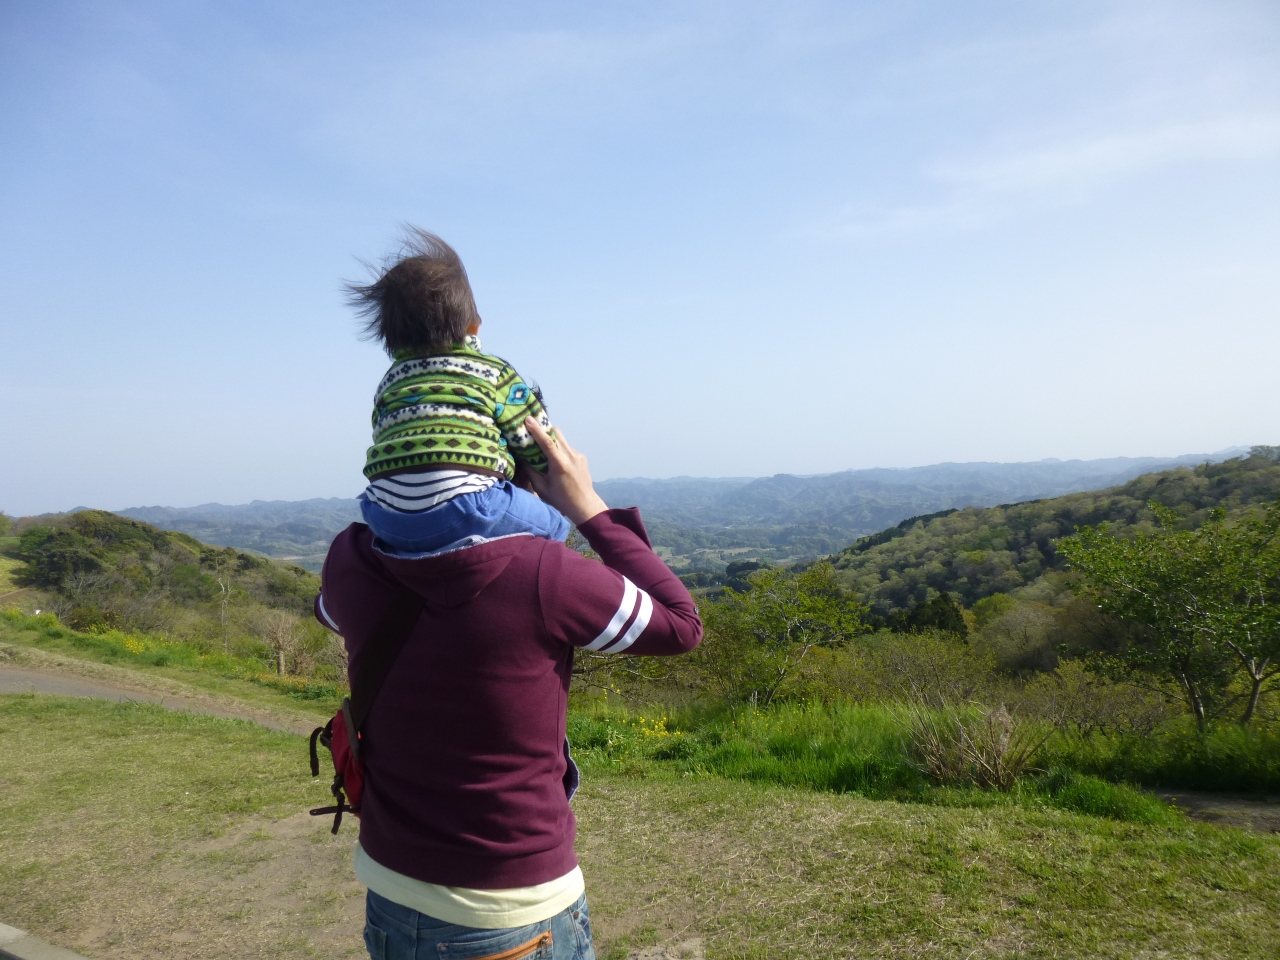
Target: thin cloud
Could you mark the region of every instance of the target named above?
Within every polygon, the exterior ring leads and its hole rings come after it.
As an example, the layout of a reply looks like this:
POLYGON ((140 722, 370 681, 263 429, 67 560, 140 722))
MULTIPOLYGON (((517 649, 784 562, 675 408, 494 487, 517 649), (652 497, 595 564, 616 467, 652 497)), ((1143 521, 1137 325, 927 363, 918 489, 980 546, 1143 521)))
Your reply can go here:
POLYGON ((1190 123, 1170 124, 1137 131, 1066 140, 1034 149, 974 160, 938 162, 927 169, 927 181, 943 196, 931 203, 902 205, 888 209, 842 209, 820 233, 845 239, 898 233, 976 229, 992 221, 1070 202, 1078 202, 1112 184, 1147 173, 1162 165, 1196 162, 1264 162, 1280 156, 1280 115, 1265 114, 1214 118, 1190 123))

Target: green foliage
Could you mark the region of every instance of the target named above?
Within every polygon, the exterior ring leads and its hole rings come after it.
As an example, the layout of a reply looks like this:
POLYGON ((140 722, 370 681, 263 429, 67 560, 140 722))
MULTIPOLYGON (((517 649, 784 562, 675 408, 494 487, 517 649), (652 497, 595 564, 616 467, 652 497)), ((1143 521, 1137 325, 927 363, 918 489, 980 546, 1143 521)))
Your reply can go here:
POLYGON ((844 552, 852 554, 864 553, 872 548, 892 541, 905 535, 914 528, 917 523, 927 524, 931 520, 947 517, 958 511, 953 508, 932 513, 910 517, 893 526, 874 534, 860 538, 844 552))
POLYGON ((920 632, 930 630, 962 636, 967 635, 968 631, 963 609, 949 593, 939 593, 929 600, 906 609, 893 610, 887 619, 888 628, 896 632, 920 632))
POLYGON ((932 785, 924 765, 912 756, 911 730, 922 714, 898 707, 836 703, 778 703, 769 708, 745 709, 734 717, 726 711, 687 710, 672 712, 577 706, 569 713, 568 734, 577 760, 586 773, 619 772, 636 776, 717 777, 837 793, 856 793, 872 799, 901 800, 959 806, 1015 803, 1030 806, 1046 805, 1083 814, 1136 823, 1174 825, 1183 822, 1179 812, 1125 784, 1113 784, 1063 765, 1061 750, 1050 773, 1022 781, 1002 798, 964 787, 932 785))
POLYGON ((728 712, 685 711, 670 718, 660 711, 657 717, 617 709, 570 712, 569 734, 575 756, 585 769, 618 769, 638 771, 655 762, 670 766, 677 775, 708 775, 882 798, 920 796, 929 786, 904 750, 904 723, 894 710, 838 703, 834 704, 778 704, 769 709, 740 710, 735 720, 728 712))
POLYGON ((1181 814, 1174 808, 1147 794, 1126 784, 1113 784, 1093 776, 1083 775, 1073 771, 1057 770, 1040 779, 1035 786, 1047 793, 1049 803, 1057 808, 1087 815, 1153 826, 1176 826, 1184 822, 1181 814))
POLYGON ((1002 593, 994 593, 975 602, 972 609, 975 619, 975 626, 980 630, 1007 613, 1018 605, 1016 600, 1008 594, 1002 593))
POLYGON ((1085 527, 1059 545, 1064 557, 1085 576, 1091 593, 1104 613, 1136 625, 1129 642, 1111 654, 1128 667, 1177 681, 1186 701, 1200 726, 1225 707, 1236 673, 1244 671, 1251 687, 1242 720, 1251 720, 1264 686, 1277 674, 1280 651, 1280 501, 1263 514, 1228 522, 1225 510, 1215 508, 1197 530, 1178 530, 1178 516, 1170 509, 1154 502, 1149 506, 1161 525, 1157 532, 1139 531, 1129 539, 1114 536, 1105 524, 1097 529, 1085 527))
POLYGON ((726 565, 722 582, 724 586, 734 591, 743 592, 751 590, 751 584, 748 578, 753 573, 759 570, 768 568, 773 565, 765 562, 751 560, 731 562, 726 565))
POLYGON ((27 566, 15 576, 16 581, 28 586, 57 587, 71 574, 97 571, 103 566, 102 551, 94 543, 74 529, 54 529, 37 527, 27 530, 20 538, 16 554, 27 566))
POLYGON ((1065 562, 1056 549, 1056 540, 1072 535, 1078 526, 1095 526, 1107 521, 1118 535, 1154 529, 1155 518, 1147 503, 1154 501, 1175 511, 1180 528, 1191 529, 1203 522, 1214 508, 1225 508, 1230 516, 1251 505, 1273 502, 1280 496, 1280 464, 1268 456, 1254 455, 1219 463, 1146 475, 1120 487, 992 508, 968 508, 904 525, 853 545, 831 558, 845 586, 863 598, 876 616, 887 617, 891 611, 925 602, 938 593, 953 593, 966 608, 995 593, 1009 594, 1041 581, 1045 573, 1065 570, 1065 562))
POLYGON ((1202 731, 1186 718, 1180 723, 1166 723, 1150 733, 1105 734, 1095 733, 1085 736, 1063 736, 1051 741, 1046 748, 1046 762, 1053 767, 1071 769, 1110 780, 1148 785, 1213 791, 1274 792, 1280 789, 1280 730, 1261 729, 1229 723, 1212 723, 1202 731))
POLYGON ((765 568, 746 574, 750 589, 741 593, 728 590, 724 599, 699 605, 705 628, 705 640, 691 658, 716 694, 731 707, 747 702, 768 705, 779 693, 788 679, 815 646, 843 644, 865 630, 861 619, 866 609, 840 587, 829 564, 822 563, 801 571, 765 568))
POLYGON ((82 511, 75 514, 20 523, 20 536, 9 552, 23 562, 13 573, 15 583, 44 591, 27 606, 53 610, 65 624, 86 633, 120 630, 141 635, 166 637, 199 650, 249 658, 273 656, 279 672, 316 674, 319 679, 340 679, 345 666, 342 652, 310 616, 312 602, 319 589, 319 577, 300 568, 226 548, 207 546, 182 533, 159 530, 145 523, 101 511, 82 511))

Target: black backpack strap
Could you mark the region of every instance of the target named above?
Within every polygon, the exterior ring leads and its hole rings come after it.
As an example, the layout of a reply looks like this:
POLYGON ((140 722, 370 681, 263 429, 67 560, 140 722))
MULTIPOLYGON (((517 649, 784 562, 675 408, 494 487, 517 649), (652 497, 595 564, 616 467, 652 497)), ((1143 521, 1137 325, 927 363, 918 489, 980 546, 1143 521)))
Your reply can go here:
POLYGON ((353 751, 358 750, 357 736, 384 681, 392 668, 420 615, 424 604, 423 598, 409 589, 400 587, 360 659, 360 666, 351 683, 351 695, 349 702, 344 701, 343 710, 353 751))

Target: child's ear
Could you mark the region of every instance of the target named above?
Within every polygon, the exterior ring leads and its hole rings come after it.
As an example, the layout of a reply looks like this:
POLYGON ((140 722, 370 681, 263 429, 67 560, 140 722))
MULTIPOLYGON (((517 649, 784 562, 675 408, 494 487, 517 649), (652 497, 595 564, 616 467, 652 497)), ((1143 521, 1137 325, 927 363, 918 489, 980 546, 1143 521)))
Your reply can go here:
POLYGON ((480 329, 482 322, 482 318, 478 317, 467 327, 467 334, 471 336, 477 335, 480 329))

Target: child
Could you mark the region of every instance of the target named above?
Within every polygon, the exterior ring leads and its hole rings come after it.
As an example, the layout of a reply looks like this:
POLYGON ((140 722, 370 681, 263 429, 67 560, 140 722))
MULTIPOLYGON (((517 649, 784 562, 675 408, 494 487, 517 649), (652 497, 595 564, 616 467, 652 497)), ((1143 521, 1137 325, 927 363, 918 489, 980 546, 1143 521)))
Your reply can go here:
POLYGON ((373 445, 368 449, 364 474, 370 482, 360 499, 363 518, 378 540, 377 547, 390 555, 411 558, 430 556, 503 537, 526 534, 564 541, 570 524, 559 512, 512 482, 518 466, 546 473, 546 458, 523 424, 527 416, 551 430, 541 399, 506 361, 483 353, 477 336, 481 324, 465 269, 455 251, 436 235, 413 229, 404 255, 370 285, 349 285, 351 301, 367 319, 366 332, 381 341, 394 362, 376 389, 373 416, 373 445))

